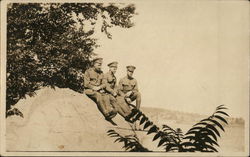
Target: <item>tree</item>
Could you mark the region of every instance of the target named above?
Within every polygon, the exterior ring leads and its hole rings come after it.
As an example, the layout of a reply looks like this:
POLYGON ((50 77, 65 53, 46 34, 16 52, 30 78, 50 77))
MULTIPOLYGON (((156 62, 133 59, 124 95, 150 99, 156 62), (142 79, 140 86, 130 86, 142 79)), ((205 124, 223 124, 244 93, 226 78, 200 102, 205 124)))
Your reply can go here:
POLYGON ((109 32, 109 28, 116 26, 124 28, 129 28, 134 25, 131 19, 136 13, 134 4, 115 4, 111 3, 107 4, 99 3, 12 3, 8 5, 7 16, 7 81, 6 108, 8 110, 21 99, 28 95, 33 96, 38 89, 45 86, 65 88, 69 88, 78 92, 83 92, 83 73, 90 65, 90 60, 95 56, 94 49, 99 46, 96 39, 92 36, 95 32, 94 28, 98 20, 102 21, 101 31, 106 34, 109 39, 113 38, 109 32), (83 29, 86 24, 90 24, 89 29, 83 29))

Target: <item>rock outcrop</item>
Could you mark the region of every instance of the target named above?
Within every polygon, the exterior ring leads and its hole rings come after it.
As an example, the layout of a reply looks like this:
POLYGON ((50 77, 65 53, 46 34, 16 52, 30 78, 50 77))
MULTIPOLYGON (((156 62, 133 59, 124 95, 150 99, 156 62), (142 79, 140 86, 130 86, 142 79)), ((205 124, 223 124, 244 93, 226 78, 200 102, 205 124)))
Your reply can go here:
MULTIPOLYGON (((115 139, 107 136, 106 132, 110 129, 116 128, 113 125, 106 121, 98 109, 95 103, 84 94, 80 94, 68 89, 64 89, 56 88, 55 90, 50 88, 44 88, 38 91, 37 90, 37 95, 19 101, 15 107, 19 109, 23 114, 24 118, 17 116, 11 116, 6 119, 6 143, 7 151, 123 151, 122 147, 123 143, 114 143, 115 139)), ((118 114, 113 120, 121 127, 126 128, 130 128, 130 125, 118 114)), ((132 131, 127 131, 129 135, 132 131)), ((126 131, 124 128, 124 132, 126 135, 126 131)))

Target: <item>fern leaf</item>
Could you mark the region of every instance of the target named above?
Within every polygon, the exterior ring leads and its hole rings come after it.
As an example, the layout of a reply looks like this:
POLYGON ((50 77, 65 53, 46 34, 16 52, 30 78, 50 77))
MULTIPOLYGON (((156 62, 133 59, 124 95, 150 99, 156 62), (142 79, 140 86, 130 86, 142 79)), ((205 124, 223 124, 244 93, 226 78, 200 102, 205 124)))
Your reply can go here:
MULTIPOLYGON (((176 147, 176 145, 175 144, 171 144, 171 143, 167 145, 166 148, 166 152, 169 152, 170 150, 174 150, 172 149, 176 147)), ((177 149, 175 149, 175 150, 176 150, 177 149)))
POLYGON ((220 108, 216 108, 216 110, 229 109, 225 107, 218 107, 220 108))
POLYGON ((128 151, 126 150, 133 149, 133 147, 135 147, 134 143, 129 143, 125 150, 128 151))
POLYGON ((190 146, 194 147, 193 143, 189 142, 184 142, 180 144, 184 146, 186 147, 189 147, 190 146))
POLYGON ((194 140, 195 140, 195 137, 193 136, 186 136, 182 139, 189 139, 189 141, 194 140))
POLYGON ((129 119, 134 116, 140 111, 134 108, 130 111, 132 112, 128 115, 129 119))
POLYGON ((218 146, 219 146, 217 142, 210 138, 209 136, 205 135, 204 136, 204 141, 209 142, 212 146, 214 144, 218 146))
POLYGON ((209 119, 203 119, 203 120, 193 126, 193 127, 199 125, 206 125, 208 124, 203 121, 207 120, 209 119))
POLYGON ((110 136, 113 135, 119 135, 117 133, 111 132, 107 134, 110 136))
POLYGON ((221 106, 220 104, 217 108, 216 106, 216 110, 220 108, 226 106, 223 104, 221 106))
POLYGON ((225 115, 229 117, 230 116, 226 113, 222 111, 216 111, 215 114, 218 113, 224 114, 225 115))
POLYGON ((220 137, 220 133, 219 132, 213 125, 209 124, 205 127, 208 128, 209 128, 213 131, 220 137))
POLYGON ((110 130, 108 130, 107 133, 114 132, 116 132, 112 129, 110 130))
POLYGON ((141 125, 146 121, 148 120, 148 118, 144 116, 143 116, 140 122, 140 126, 141 125))
POLYGON ((206 133, 214 138, 215 141, 217 141, 217 137, 214 132, 208 129, 204 129, 206 128, 200 130, 202 131, 199 132, 203 133, 206 133))
POLYGON ((148 121, 147 121, 144 126, 143 130, 144 130, 148 127, 153 124, 152 122, 148 121))
POLYGON ((216 150, 213 146, 207 145, 205 147, 210 149, 215 152, 218 152, 217 149, 216 150))
POLYGON ((177 132, 176 131, 167 125, 163 125, 163 129, 165 130, 169 130, 173 132, 177 132))
POLYGON ((120 137, 118 138, 114 141, 114 143, 118 141, 121 142, 119 141, 123 139, 120 137))
POLYGON ((141 111, 140 113, 139 111, 134 120, 135 121, 139 120, 139 119, 142 115, 141 111))
POLYGON ((158 129, 156 125, 153 125, 149 130, 147 134, 147 135, 151 133, 159 131, 158 130, 158 129))
POLYGON ((184 135, 195 134, 199 131, 189 131, 184 135))
MULTIPOLYGON (((202 129, 203 128, 205 127, 194 127, 192 128, 187 132, 190 132, 196 130, 197 130, 197 131, 202 129)), ((205 123, 206 125, 208 124, 206 123, 205 123)))
POLYGON ((223 129, 221 130, 225 131, 223 127, 220 123, 215 120, 211 119, 207 119, 204 121, 208 121, 212 122, 219 127, 221 128, 219 129, 223 129))
POLYGON ((218 115, 214 115, 215 118, 219 119, 225 123, 228 124, 226 120, 222 117, 218 115))
POLYGON ((165 142, 167 141, 165 140, 167 139, 163 138, 159 141, 159 143, 157 147, 159 147, 165 142))
POLYGON ((153 141, 154 141, 160 137, 162 133, 163 132, 159 132, 154 136, 153 141))
POLYGON ((119 135, 115 134, 114 135, 110 135, 110 137, 119 137, 119 135))

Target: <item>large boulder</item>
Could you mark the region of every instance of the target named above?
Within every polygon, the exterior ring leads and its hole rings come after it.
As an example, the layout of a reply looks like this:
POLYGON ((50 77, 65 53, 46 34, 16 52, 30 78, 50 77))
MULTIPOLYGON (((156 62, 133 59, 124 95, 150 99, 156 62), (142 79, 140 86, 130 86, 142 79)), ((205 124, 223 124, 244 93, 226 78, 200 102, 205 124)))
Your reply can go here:
MULTIPOLYGON (((54 89, 49 88, 45 88, 38 91, 36 96, 27 98, 19 101, 15 106, 18 109, 23 113, 24 118, 17 116, 11 116, 6 119, 6 141, 7 151, 122 151, 123 143, 114 143, 115 139, 107 136, 106 132, 110 129, 117 128, 105 120, 101 113, 99 111, 95 103, 84 94, 77 93, 69 89, 62 89, 58 88, 54 89)), ((114 119, 120 128, 130 128, 130 125, 118 114, 114 119)), ((121 129, 124 134, 131 134, 131 130, 121 129)))

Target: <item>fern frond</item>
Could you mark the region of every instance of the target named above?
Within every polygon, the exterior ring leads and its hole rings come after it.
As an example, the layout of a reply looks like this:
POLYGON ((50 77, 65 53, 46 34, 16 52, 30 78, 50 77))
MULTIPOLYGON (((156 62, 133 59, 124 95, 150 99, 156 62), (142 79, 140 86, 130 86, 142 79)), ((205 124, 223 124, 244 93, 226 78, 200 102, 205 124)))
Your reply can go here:
POLYGON ((219 146, 219 144, 208 136, 204 134, 202 135, 204 136, 203 139, 205 142, 209 142, 212 146, 214 144, 218 146, 219 146))
POLYGON ((226 120, 222 117, 218 115, 216 115, 212 116, 222 121, 227 124, 228 124, 226 120))
POLYGON ((209 152, 218 152, 218 150, 212 146, 208 145, 206 145, 205 148, 209 148, 211 151, 209 152))
POLYGON ((149 126, 153 124, 151 121, 147 121, 144 126, 143 129, 144 130, 149 127, 149 126))
POLYGON ((153 125, 149 130, 147 133, 147 135, 152 133, 155 132, 156 132, 160 129, 155 125, 153 125))
POLYGON ((202 133, 205 133, 213 137, 215 141, 217 141, 217 137, 214 132, 208 129, 203 128, 199 131, 202 133))
POLYGON ((162 132, 160 130, 154 137, 152 141, 154 141, 158 139, 158 138, 162 136, 162 132))
POLYGON ((215 120, 211 119, 207 119, 202 121, 208 121, 213 123, 217 126, 222 130, 225 131, 223 127, 220 123, 215 120))
POLYGON ((225 109, 229 109, 223 106, 226 106, 224 105, 220 105, 216 108, 216 110, 225 109))
POLYGON ((144 118, 143 116, 139 124, 142 125, 146 120, 147 122, 148 118, 144 116, 144 118))
MULTIPOLYGON (((205 126, 203 127, 194 127, 189 130, 188 131, 188 132, 195 131, 196 129, 196 131, 201 129, 205 127, 207 124, 208 123, 204 123, 205 126)), ((197 125, 193 125, 196 126, 200 124, 195 124, 197 125)))
POLYGON ((220 137, 220 133, 219 132, 213 125, 209 124, 205 127, 213 131, 220 137))
POLYGON ((142 112, 137 112, 139 113, 135 116, 134 121, 135 121, 139 120, 142 115, 142 112))
POLYGON ((166 138, 162 138, 159 142, 157 147, 159 147, 167 141, 167 139, 166 138))
POLYGON ((216 114, 220 114, 218 113, 225 115, 229 117, 230 116, 226 113, 222 111, 216 111, 214 115, 216 114))

